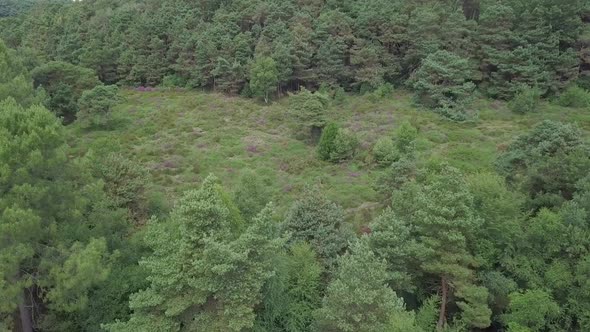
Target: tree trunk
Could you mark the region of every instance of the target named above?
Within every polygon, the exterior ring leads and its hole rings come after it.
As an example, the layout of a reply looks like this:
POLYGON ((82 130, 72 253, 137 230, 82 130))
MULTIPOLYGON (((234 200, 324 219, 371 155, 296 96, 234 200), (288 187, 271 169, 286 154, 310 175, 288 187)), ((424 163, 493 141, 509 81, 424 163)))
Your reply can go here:
POLYGON ((438 322, 437 323, 437 331, 442 331, 444 327, 446 324, 446 308, 448 293, 448 286, 446 281, 444 277, 442 277, 441 280, 442 293, 441 296, 441 303, 438 322))
POLYGON ((23 332, 33 332, 33 330, 31 312, 27 305, 26 296, 26 290, 23 290, 23 294, 21 296, 21 301, 19 301, 18 310, 19 308, 19 313, 21 324, 21 328, 23 332))

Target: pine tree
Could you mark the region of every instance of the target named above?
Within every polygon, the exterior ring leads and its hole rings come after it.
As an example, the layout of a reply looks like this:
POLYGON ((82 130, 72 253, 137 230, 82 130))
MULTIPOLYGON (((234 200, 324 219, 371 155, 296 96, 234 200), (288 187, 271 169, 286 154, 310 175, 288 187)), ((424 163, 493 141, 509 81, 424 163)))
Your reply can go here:
MULTIPOLYGON (((476 231, 482 222, 473 210, 473 198, 467 189, 461 173, 456 169, 444 164, 430 168, 419 177, 419 181, 406 183, 399 191, 394 193, 391 218, 382 218, 378 229, 383 229, 380 238, 390 238, 397 235, 391 233, 392 230, 402 230, 409 235, 403 238, 414 239, 407 243, 402 243, 378 241, 374 243, 377 251, 382 253, 391 263, 394 268, 398 266, 417 266, 409 273, 419 279, 428 278, 438 279, 440 298, 439 320, 436 328, 441 329, 447 324, 447 307, 450 300, 454 298, 458 307, 462 310, 463 320, 472 326, 482 328, 489 326, 491 312, 487 305, 487 290, 476 284, 474 269, 478 264, 473 252, 476 231)), ((403 273, 399 280, 404 281, 403 273)))
POLYGON ((254 326, 254 308, 260 301, 260 294, 264 284, 272 275, 272 257, 281 245, 272 231, 272 207, 265 208, 242 233, 238 231, 226 200, 216 179, 210 176, 204 182, 200 189, 187 192, 173 211, 168 222, 151 221, 145 242, 153 249, 153 253, 140 262, 149 270, 150 287, 131 296, 130 307, 135 311, 129 321, 110 324, 105 327, 111 331, 190 331, 203 329, 209 331, 239 331, 254 326))
POLYGON ((341 207, 330 201, 321 193, 317 187, 307 187, 300 197, 291 207, 283 223, 283 231, 288 234, 290 243, 306 242, 310 244, 317 254, 324 267, 331 270, 335 265, 337 256, 343 252, 351 235, 345 226, 343 211, 341 207))
POLYGON ((366 238, 357 241, 351 246, 350 251, 338 259, 338 268, 333 279, 328 286, 321 308, 316 313, 315 331, 369 332, 390 331, 395 330, 395 318, 399 315, 403 315, 404 309, 403 301, 387 286, 388 275, 383 261, 376 257, 367 244, 366 238))
POLYGON ((447 51, 436 51, 426 57, 422 63, 421 67, 417 70, 413 79, 413 86, 415 90, 415 96, 417 101, 424 106, 434 109, 451 119, 459 121, 467 119, 468 115, 465 112, 465 107, 471 98, 476 85, 472 81, 472 75, 471 66, 467 60, 447 51))
POLYGON ((45 316, 32 316, 31 306, 42 307, 47 311, 71 313, 84 308, 89 300, 87 296, 89 289, 105 280, 110 270, 112 246, 117 233, 124 232, 122 211, 111 210, 102 190, 101 184, 93 181, 88 172, 88 166, 84 160, 68 161, 64 129, 51 113, 38 105, 24 110, 12 98, 0 103, 0 124, 3 129, 0 134, 0 167, 3 171, 0 181, 0 232, 6 237, 0 245, 0 260, 3 264, 0 274, 0 321, 10 329, 14 316, 20 317, 20 329, 29 332, 39 326, 33 326, 33 322, 42 322, 45 316))

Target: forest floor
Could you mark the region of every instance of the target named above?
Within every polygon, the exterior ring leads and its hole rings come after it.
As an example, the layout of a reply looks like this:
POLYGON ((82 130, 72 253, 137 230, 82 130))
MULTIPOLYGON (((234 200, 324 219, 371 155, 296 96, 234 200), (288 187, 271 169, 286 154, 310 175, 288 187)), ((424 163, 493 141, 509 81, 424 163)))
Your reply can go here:
POLYGON ((375 101, 363 96, 347 96, 343 102, 330 107, 329 118, 356 133, 360 141, 360 149, 354 160, 341 164, 320 161, 316 156, 315 147, 297 138, 296 122, 289 116, 287 97, 267 105, 251 99, 195 91, 143 91, 124 90, 125 101, 114 110, 114 124, 110 130, 82 130, 75 125, 70 126, 74 147, 79 154, 91 150, 98 152, 120 152, 140 162, 151 171, 150 191, 162 193, 170 202, 187 189, 195 188, 209 174, 214 173, 226 188, 233 188, 245 169, 251 169, 263 178, 273 193, 273 200, 283 213, 306 183, 320 181, 327 196, 347 209, 349 219, 358 226, 368 221, 380 207, 379 194, 372 188, 381 170, 372 164, 370 150, 379 137, 392 134, 401 121, 407 120, 420 131, 417 147, 421 158, 433 158, 445 160, 467 173, 493 170, 493 164, 498 152, 516 137, 544 119, 578 123, 586 132, 590 132, 590 110, 564 108, 544 102, 538 112, 522 115, 512 113, 503 102, 480 99, 474 106, 480 113, 477 121, 460 124, 448 121, 436 114, 413 107, 410 94, 397 91, 392 97, 375 101))

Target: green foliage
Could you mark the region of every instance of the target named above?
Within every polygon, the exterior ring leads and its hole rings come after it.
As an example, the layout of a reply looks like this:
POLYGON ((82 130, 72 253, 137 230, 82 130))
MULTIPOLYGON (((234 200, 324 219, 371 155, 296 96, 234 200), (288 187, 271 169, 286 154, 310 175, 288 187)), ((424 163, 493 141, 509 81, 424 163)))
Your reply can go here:
POLYGON ((58 62, 54 61, 43 65, 34 69, 31 73, 35 87, 42 87, 49 94, 49 107, 58 117, 62 117, 65 123, 69 123, 73 121, 78 110, 77 102, 84 90, 88 90, 93 88, 100 83, 96 75, 92 70, 64 62, 58 62))
POLYGON ((354 134, 348 130, 340 128, 337 133, 334 139, 333 144, 333 149, 330 154, 330 160, 334 162, 340 162, 346 160, 352 159, 354 155, 359 144, 358 140, 354 134))
POLYGON ((278 72, 276 63, 271 57, 257 57, 252 64, 250 70, 250 79, 249 86, 254 95, 263 97, 266 103, 268 102, 268 96, 270 91, 275 88, 278 82, 278 72))
POLYGON ((78 101, 78 105, 79 111, 77 115, 78 120, 83 127, 102 126, 107 126, 111 118, 112 109, 119 101, 119 88, 115 85, 106 86, 102 85, 98 85, 92 89, 84 91, 78 101))
POLYGON ((388 167, 385 170, 376 180, 373 187, 379 192, 386 197, 390 197, 393 192, 401 188, 406 183, 412 180, 416 176, 417 170, 416 161, 411 158, 401 158, 394 162, 388 167))
POLYGON ((404 309, 403 300, 397 297, 395 293, 386 285, 388 275, 383 261, 376 257, 367 244, 365 240, 359 240, 352 245, 349 252, 340 257, 338 261, 338 267, 333 281, 329 284, 323 301, 322 308, 317 311, 316 318, 315 330, 320 331, 366 332, 373 331, 392 331, 392 322, 399 313, 403 313, 404 309))
POLYGON ((415 141, 418 134, 417 129, 405 120, 397 129, 393 138, 385 137, 380 138, 376 143, 373 149, 373 155, 377 163, 383 166, 388 166, 402 158, 408 159, 412 159, 415 149, 415 141))
POLYGON ((533 87, 523 87, 514 97, 509 103, 509 107, 513 112, 523 114, 537 111, 540 102, 541 94, 540 89, 533 87))
POLYGON ((574 125, 550 121, 546 120, 539 124, 528 133, 523 134, 510 144, 506 150, 498 158, 496 163, 499 170, 511 183, 522 186, 523 191, 529 196, 529 203, 532 208, 538 209, 544 206, 560 206, 564 199, 570 199, 575 191, 575 183, 590 171, 590 161, 587 157, 589 147, 582 139, 581 129, 574 125), (557 168, 561 172, 554 172, 557 168))
MULTIPOLYGON (((92 179, 86 159, 69 160, 67 156, 66 136, 62 126, 53 115, 41 106, 34 106, 25 110, 10 98, 0 104, 0 167, 1 171, 0 186, 3 193, 0 203, 0 232, 8 237, 0 246, 0 260, 5 262, 0 270, 0 292, 1 296, 0 317, 4 326, 12 326, 13 313, 19 310, 23 321, 33 322, 32 312, 27 309, 33 300, 54 314, 67 313, 82 309, 89 303, 88 292, 107 278, 111 265, 112 251, 119 246, 118 236, 125 232, 124 215, 118 211, 111 209, 100 184, 92 179), (33 299, 28 296, 34 291, 42 295, 33 299)), ((41 323, 45 316, 36 322, 41 323)))
MULTIPOLYGON (((391 233, 408 234, 403 239, 412 239, 410 243, 382 240, 374 244, 375 250, 382 253, 392 267, 401 267, 396 271, 402 277, 407 273, 417 278, 423 274, 436 279, 441 286, 441 314, 444 318, 447 314, 445 307, 449 294, 448 284, 453 285, 454 299, 461 312, 463 321, 471 326, 482 328, 489 326, 491 311, 487 306, 487 290, 476 284, 473 269, 477 264, 473 251, 475 232, 483 222, 474 212, 473 197, 468 190, 462 174, 456 169, 444 164, 432 166, 418 176, 417 181, 405 183, 393 196, 392 213, 378 221, 376 227, 382 230, 381 238, 385 239, 397 236, 391 233), (413 266, 418 266, 418 271, 413 271, 413 266)), ((444 325, 444 320, 439 320, 438 326, 444 325)))
POLYGON ((398 152, 402 155, 406 156, 410 156, 414 153, 415 147, 415 140, 417 139, 418 133, 417 129, 408 122, 404 120, 397 129, 395 133, 395 146, 398 152))
POLYGON ((389 83, 385 83, 380 85, 379 85, 373 92, 369 94, 369 99, 373 101, 377 101, 377 100, 386 98, 391 96, 394 90, 393 84, 389 83))
POLYGON ((339 254, 343 253, 352 234, 348 230, 344 222, 344 213, 341 207, 327 199, 320 191, 318 187, 307 187, 298 200, 294 202, 287 214, 282 226, 283 232, 289 235, 289 242, 293 243, 306 242, 314 249, 323 266, 329 270, 333 269, 336 263, 336 258, 339 254))
POLYGON ((321 160, 330 160, 332 152, 335 150, 335 140, 341 128, 335 123, 330 123, 323 129, 321 137, 319 142, 317 146, 317 152, 321 160))
POLYGON ((128 209, 136 220, 146 217, 147 204, 145 191, 148 184, 148 170, 138 162, 127 158, 120 154, 113 153, 97 158, 94 169, 96 177, 102 179, 105 183, 105 191, 115 206, 128 209))
POLYGON ((322 281, 321 276, 323 271, 312 248, 306 243, 293 244, 288 255, 277 256, 276 273, 265 286, 264 293, 263 308, 258 314, 255 330, 270 331, 280 331, 298 332, 309 331, 314 319, 313 313, 321 304, 322 281))
POLYGON ((253 171, 246 169, 241 176, 238 184, 233 193, 233 200, 243 216, 246 220, 250 220, 258 214, 266 205, 270 200, 270 193, 264 179, 259 176, 253 171))
POLYGON ((177 75, 167 75, 162 78, 162 81, 161 86, 165 88, 170 88, 183 87, 186 85, 186 81, 181 77, 177 75))
POLYGON ((131 331, 144 330, 167 331, 179 330, 182 325, 185 330, 205 329, 209 331, 237 331, 253 327, 255 316, 253 308, 261 302, 260 296, 263 285, 273 275, 271 261, 281 245, 269 225, 272 221, 272 207, 265 208, 241 234, 233 230, 230 211, 222 196, 216 178, 209 176, 200 189, 187 192, 172 212, 169 220, 164 222, 151 220, 145 240, 154 252, 140 262, 149 270, 150 287, 131 296, 130 305, 134 312, 129 321, 110 324, 105 326, 109 331, 131 331))
POLYGON ((358 140, 354 134, 347 130, 339 127, 336 123, 330 123, 323 129, 317 148, 318 155, 323 160, 327 160, 336 163, 343 162, 341 161, 352 159, 358 145, 358 140))
POLYGON ((374 146, 372 151, 374 159, 379 165, 384 166, 389 166, 399 158, 397 151, 395 147, 393 139, 390 137, 382 137, 377 140, 374 146))
POLYGON ((416 101, 421 104, 436 111, 453 120, 458 121, 462 121, 468 118, 465 108, 470 100, 475 87, 471 80, 473 76, 471 66, 468 60, 457 55, 446 51, 436 51, 425 58, 414 76, 412 85, 415 91, 416 101))
POLYGON ((303 128, 310 131, 312 140, 318 139, 322 128, 326 125, 326 117, 325 113, 329 103, 329 100, 327 96, 317 92, 313 93, 303 87, 300 92, 290 97, 290 111, 297 121, 298 125, 303 128))
POLYGON ((558 305, 554 302, 549 294, 541 290, 528 290, 523 293, 514 293, 510 294, 510 302, 508 314, 503 315, 503 319, 506 323, 511 331, 542 331, 554 319, 558 317, 560 309, 558 305))
POLYGON ((41 88, 36 90, 33 87, 32 81, 22 61, 15 52, 7 48, 3 41, 0 38, 0 73, 2 73, 0 80, 0 102, 10 97, 14 98, 17 102, 24 107, 28 107, 37 104, 44 104, 46 101, 45 91, 41 88))
POLYGON ((557 100, 557 104, 561 106, 568 107, 585 108, 590 106, 590 92, 580 87, 574 85, 562 92, 557 100))

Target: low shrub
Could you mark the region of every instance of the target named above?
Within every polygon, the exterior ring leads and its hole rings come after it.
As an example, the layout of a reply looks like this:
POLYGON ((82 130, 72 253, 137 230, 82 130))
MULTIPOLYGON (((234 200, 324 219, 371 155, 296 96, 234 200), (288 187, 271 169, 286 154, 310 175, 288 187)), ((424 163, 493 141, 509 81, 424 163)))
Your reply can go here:
POLYGON ((509 103, 509 107, 513 112, 518 113, 524 114, 536 111, 540 102, 541 94, 540 90, 535 87, 529 87, 527 86, 520 89, 520 90, 509 103))
POLYGON ((378 139, 373 148, 373 156, 376 163, 382 166, 386 166, 389 165, 398 159, 398 154, 393 141, 391 137, 382 137, 378 139))
POLYGON ((582 108, 590 106, 590 92, 578 86, 575 85, 570 87, 563 92, 562 93, 557 100, 557 103, 561 106, 567 107, 582 108))

